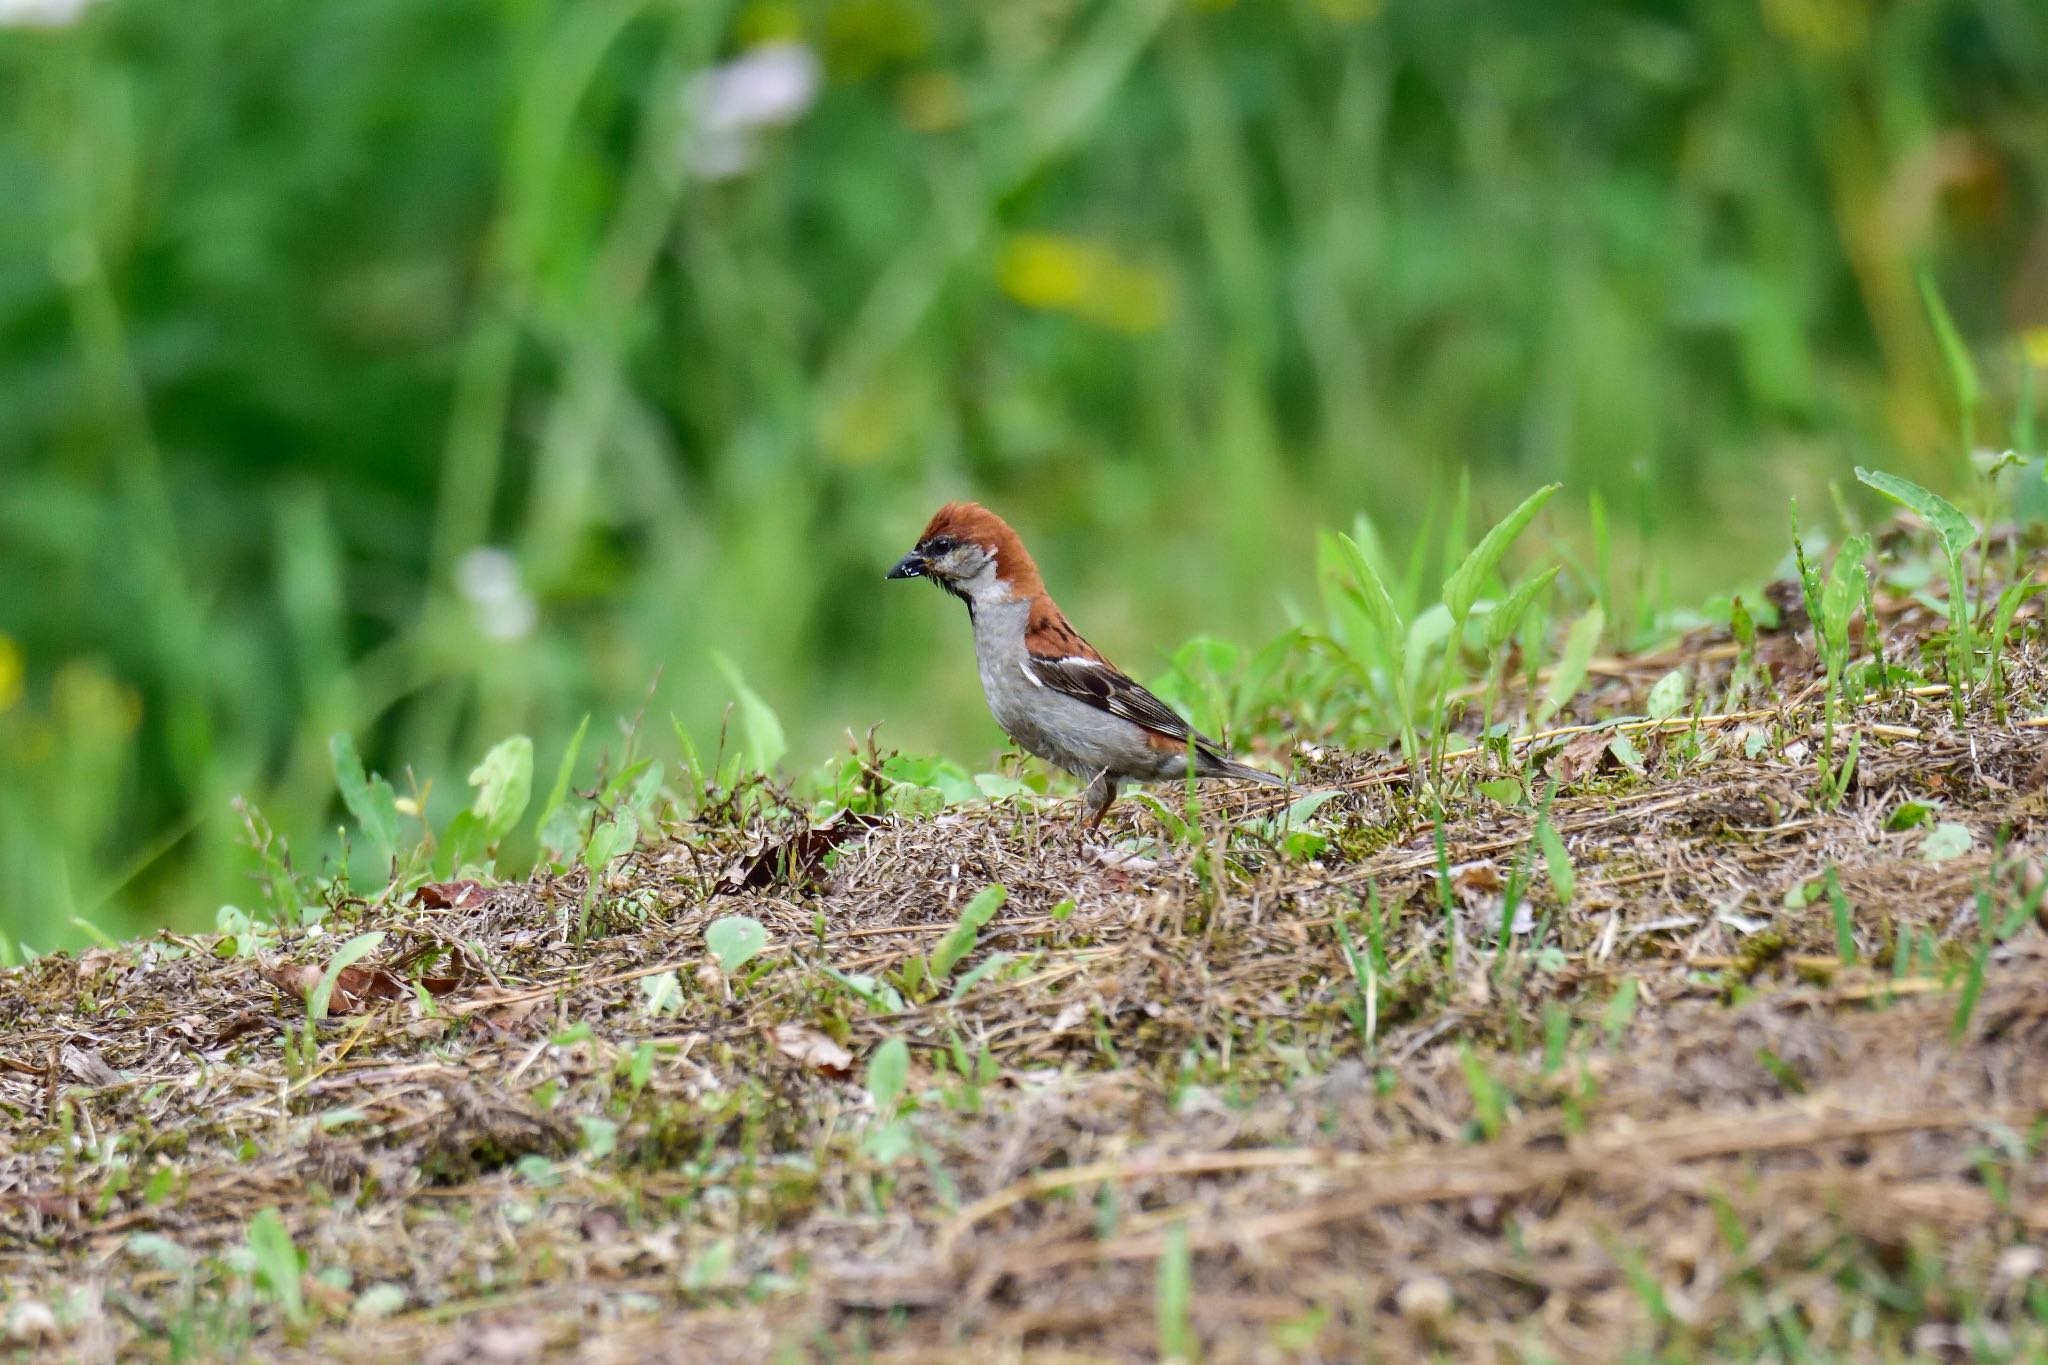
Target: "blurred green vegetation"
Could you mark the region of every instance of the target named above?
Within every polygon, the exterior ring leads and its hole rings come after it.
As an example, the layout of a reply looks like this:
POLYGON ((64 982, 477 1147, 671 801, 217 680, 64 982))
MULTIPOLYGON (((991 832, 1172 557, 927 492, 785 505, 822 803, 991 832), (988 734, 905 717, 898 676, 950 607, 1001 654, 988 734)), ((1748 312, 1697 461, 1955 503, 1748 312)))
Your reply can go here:
POLYGON ((248 828, 275 827, 303 866, 330 855, 337 815, 326 737, 353 731, 371 763, 445 813, 466 800, 461 776, 493 739, 531 732, 549 772, 580 716, 651 715, 714 737, 732 686, 710 660, 722 650, 788 723, 799 764, 878 721, 884 743, 982 758, 994 746, 952 605, 880 579, 941 499, 980 496, 1018 523, 1084 631, 1143 676, 1192 632, 1263 642, 1313 593, 1313 529, 1368 512, 1396 547, 1466 479, 1494 516, 1543 481, 1564 481, 1553 526, 1569 539, 1602 497, 1632 620, 1776 562, 1787 493, 1818 493, 1860 461, 1954 487, 1969 468, 1918 279, 1937 280, 1990 386, 1976 441, 2014 441, 1998 418, 2048 351, 2048 9, 2034 0, 1707 0, 1699 4, 1245 0, 1241 3, 871 0, 730 6, 687 0, 367 0, 313 9, 252 0, 44 5, 41 27, 0 1, 0 932, 41 946, 206 917, 249 876, 248 828))

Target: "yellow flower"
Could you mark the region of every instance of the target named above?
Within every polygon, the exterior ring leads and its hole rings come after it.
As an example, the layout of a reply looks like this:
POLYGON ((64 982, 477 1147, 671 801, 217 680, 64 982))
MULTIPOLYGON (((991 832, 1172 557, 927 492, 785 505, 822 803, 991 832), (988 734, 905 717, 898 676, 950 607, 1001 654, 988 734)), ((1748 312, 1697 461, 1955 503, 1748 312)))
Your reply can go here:
POLYGON ((0 713, 6 712, 20 699, 23 690, 24 664, 21 652, 16 643, 4 634, 0 634, 0 713))
POLYGON ((997 282, 1004 292, 1019 303, 1035 309, 1066 312, 1098 324, 1134 334, 1157 330, 1170 312, 1171 292, 1167 278, 1155 268, 1123 261, 1106 247, 1079 239, 1051 234, 1020 234, 1007 243, 997 264, 997 282))
POLYGON ((757 0, 743 9, 734 25, 740 48, 749 48, 768 44, 800 41, 804 36, 803 19, 796 7, 785 0, 757 0))
POLYGON ((2048 371, 2048 325, 2037 325, 2024 330, 2021 339, 2023 351, 2028 361, 2037 369, 2048 371))
POLYGON ((1795 46, 1815 55, 1834 55, 1856 51, 1865 45, 1868 29, 1868 18, 1863 0, 1764 0, 1763 11, 1768 27, 1795 46))
POLYGON ((967 98, 958 80, 944 71, 925 71, 908 76, 897 86, 896 97, 900 113, 906 124, 917 132, 936 132, 957 126, 965 120, 968 111, 967 98))

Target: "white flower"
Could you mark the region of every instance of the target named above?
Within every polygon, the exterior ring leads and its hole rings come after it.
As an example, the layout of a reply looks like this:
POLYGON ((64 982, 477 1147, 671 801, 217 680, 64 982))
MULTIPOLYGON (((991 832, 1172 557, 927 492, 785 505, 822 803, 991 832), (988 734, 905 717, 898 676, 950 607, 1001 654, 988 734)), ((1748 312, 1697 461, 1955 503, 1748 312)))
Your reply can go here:
POLYGON ((455 573, 456 587, 475 609, 478 630, 488 639, 513 642, 531 634, 537 624, 538 606, 522 584, 516 559, 506 550, 491 546, 481 546, 467 552, 456 564, 455 573))
POLYGON ((68 27, 79 20, 92 0, 0 0, 0 27, 36 27, 53 28, 68 27))
POLYGON ((757 137, 762 129, 791 125, 803 116, 815 102, 823 75, 817 56, 799 42, 764 45, 695 76, 685 88, 684 99, 691 126, 690 160, 697 173, 708 179, 726 179, 746 171, 757 157, 757 137))

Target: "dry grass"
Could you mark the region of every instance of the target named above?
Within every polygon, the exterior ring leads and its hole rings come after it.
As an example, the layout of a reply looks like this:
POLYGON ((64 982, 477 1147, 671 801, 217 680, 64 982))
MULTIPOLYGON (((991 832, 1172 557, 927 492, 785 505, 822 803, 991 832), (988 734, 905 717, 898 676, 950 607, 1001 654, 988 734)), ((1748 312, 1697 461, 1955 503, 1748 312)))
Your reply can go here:
MULTIPOLYGON (((814 879, 779 872, 775 822, 708 818, 612 871, 589 937, 578 941, 579 877, 440 894, 419 905, 344 906, 335 919, 387 938, 348 975, 310 1056, 287 1036, 306 1017, 300 994, 339 939, 285 935, 260 961, 173 936, 0 973, 0 1315, 21 1355, 460 1359, 1148 1359, 1189 1332, 1210 1359, 2022 1355, 2048 1347, 2048 940, 2021 916, 2043 868, 2045 664, 2034 617, 2002 718, 1979 702, 1958 726, 1938 691, 1876 700, 1856 710, 1863 764, 1839 808, 1816 802, 1813 665, 1790 634, 1766 642, 1769 702, 1734 718, 1634 730, 1643 776, 1562 734, 1539 746, 1568 779, 1550 814, 1576 869, 1577 895, 1560 906, 1525 810, 1462 798, 1442 833, 1381 759, 1326 755, 1304 784, 1344 790, 1315 817, 1331 841, 1316 861, 1289 861, 1241 823, 1260 793, 1212 798, 1199 840, 1162 841, 1158 819, 1128 801, 1111 818, 1141 858, 1076 843, 1060 810, 997 805, 855 828, 814 879), (997 950, 1017 957, 964 994, 878 1012, 818 966, 885 979, 928 952, 987 883, 1009 895, 962 971, 997 950), (275 1278, 244 1260, 253 1216, 274 1207, 307 1263, 297 1323, 275 1278), (899 1126, 874 1113, 863 1069, 885 1038, 910 1044, 909 1108, 899 1126), (707 963, 705 927, 731 913, 760 919, 771 946, 730 981, 707 963), (1887 817, 1914 798, 1971 832, 1970 851, 1937 863, 1887 817), (1532 913, 1499 944, 1505 887, 1524 870, 1532 913), (1370 1012, 1337 933, 1340 917, 1371 964, 1370 1012), (1831 867, 1850 910, 1851 962, 1825 890, 1831 867)), ((1676 663, 1710 696, 1734 651, 1704 635, 1664 658, 1609 662, 1579 714, 1625 714, 1676 663)), ((1887 650, 1906 658, 1932 624, 1907 605, 1889 617, 1887 650)))

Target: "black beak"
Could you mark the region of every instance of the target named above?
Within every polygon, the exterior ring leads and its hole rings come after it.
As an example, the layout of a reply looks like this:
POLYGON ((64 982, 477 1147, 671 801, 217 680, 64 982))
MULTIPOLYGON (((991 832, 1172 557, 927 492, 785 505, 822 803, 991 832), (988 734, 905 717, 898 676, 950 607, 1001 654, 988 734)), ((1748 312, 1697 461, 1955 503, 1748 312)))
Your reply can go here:
POLYGON ((904 556, 886 575, 886 579, 907 579, 925 576, 929 564, 924 556, 915 551, 904 556))

